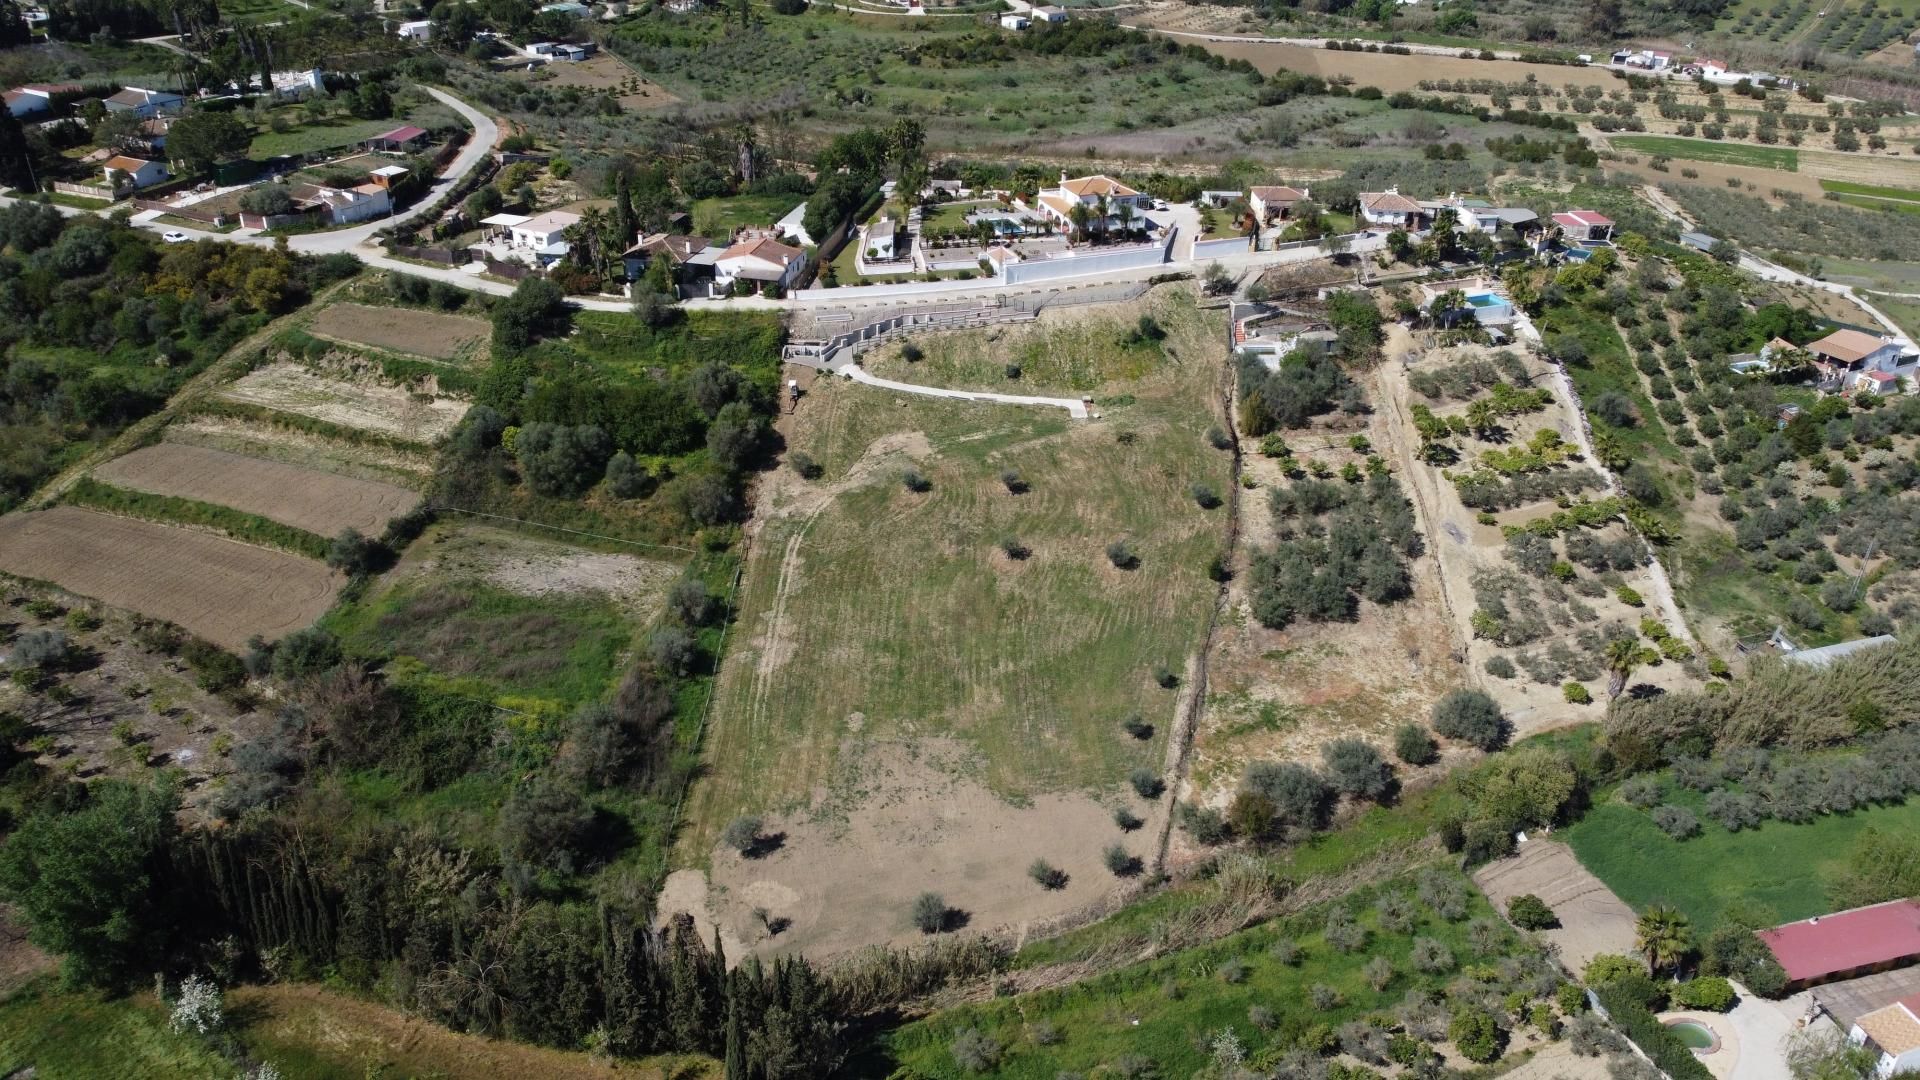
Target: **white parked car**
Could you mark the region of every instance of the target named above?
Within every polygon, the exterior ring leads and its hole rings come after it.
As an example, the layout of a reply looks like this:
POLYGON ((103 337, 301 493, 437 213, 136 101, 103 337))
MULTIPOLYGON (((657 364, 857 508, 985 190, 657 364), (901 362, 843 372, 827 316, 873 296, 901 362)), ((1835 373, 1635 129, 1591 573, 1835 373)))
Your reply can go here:
POLYGON ((163 233, 162 238, 164 242, 171 244, 188 242, 192 239, 187 233, 176 230, 163 233))

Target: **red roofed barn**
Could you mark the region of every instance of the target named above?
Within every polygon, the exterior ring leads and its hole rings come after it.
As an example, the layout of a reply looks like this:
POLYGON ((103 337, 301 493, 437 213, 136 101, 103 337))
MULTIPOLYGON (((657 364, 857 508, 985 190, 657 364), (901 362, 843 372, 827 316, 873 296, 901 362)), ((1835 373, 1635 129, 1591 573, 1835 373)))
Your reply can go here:
POLYGON ((1898 900, 1800 921, 1756 932, 1788 975, 1789 989, 1795 991, 1820 984, 1908 965, 1920 960, 1920 904, 1912 900, 1898 900))

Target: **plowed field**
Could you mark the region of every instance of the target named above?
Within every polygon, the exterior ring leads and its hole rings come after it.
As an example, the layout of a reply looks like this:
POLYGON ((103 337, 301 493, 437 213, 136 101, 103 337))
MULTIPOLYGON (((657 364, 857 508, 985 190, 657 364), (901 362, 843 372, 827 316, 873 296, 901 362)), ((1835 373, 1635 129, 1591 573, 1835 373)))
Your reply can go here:
POLYGON ((398 486, 341 476, 288 464, 184 444, 164 443, 137 450, 95 469, 97 479, 126 488, 222 505, 329 537, 350 526, 369 536, 380 533, 389 519, 407 512, 421 501, 417 493, 398 486))
POLYGON ((0 571, 52 582, 69 591, 148 616, 169 620, 212 642, 238 651, 254 634, 272 640, 306 626, 329 608, 344 580, 318 562, 200 532, 64 506, 43 511, 16 513, 0 518, 0 571))

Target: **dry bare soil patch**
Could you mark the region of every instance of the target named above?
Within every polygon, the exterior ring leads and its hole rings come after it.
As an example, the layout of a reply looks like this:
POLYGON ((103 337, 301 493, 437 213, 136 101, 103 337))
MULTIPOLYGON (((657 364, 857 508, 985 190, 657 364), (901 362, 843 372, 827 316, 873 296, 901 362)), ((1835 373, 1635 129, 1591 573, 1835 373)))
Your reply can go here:
POLYGON ((174 443, 159 443, 117 458, 95 470, 96 478, 131 489, 228 506, 327 537, 350 527, 370 536, 379 534, 391 518, 405 514, 421 501, 418 493, 393 485, 361 480, 208 448, 174 443))
POLYGON ((369 381, 352 381, 326 376, 294 363, 275 363, 255 370, 222 390, 221 398, 425 444, 431 443, 449 433, 467 411, 468 403, 443 397, 424 400, 404 389, 369 381))
POLYGON ((315 334, 349 343, 441 360, 453 360, 465 357, 480 343, 488 339, 491 329, 486 321, 473 317, 403 308, 371 306, 341 301, 323 308, 314 318, 310 328, 315 334))
POLYGON ((510 65, 505 72, 510 79, 521 82, 539 82, 556 88, 573 87, 592 92, 603 92, 609 89, 621 90, 619 100, 623 109, 654 109, 673 104, 679 99, 663 87, 644 78, 616 57, 602 52, 582 62, 549 63, 530 74, 523 64, 510 65))
POLYGON ((1403 90, 1417 90, 1421 80, 1485 79, 1521 83, 1531 74, 1546 85, 1595 85, 1612 89, 1626 84, 1604 69, 1495 60, 1491 61, 1427 55, 1403 55, 1323 49, 1276 43, 1180 38, 1182 44, 1192 42, 1228 59, 1246 59, 1265 75, 1284 69, 1327 78, 1344 75, 1352 77, 1356 85, 1371 85, 1390 93, 1403 90))
MULTIPOLYGON (((1070 422, 1057 412, 921 398, 821 379, 795 414, 788 442, 822 464, 824 477, 804 482, 785 469, 767 478, 706 743, 707 771, 689 800, 682 863, 711 864, 724 895, 714 911, 727 933, 758 947, 830 952, 864 942, 912 937, 903 905, 920 891, 940 891, 981 929, 1063 914, 1121 884, 1098 860, 1103 846, 1116 842, 1147 859, 1154 826, 1125 834, 1110 816, 1120 806, 1150 820, 1162 804, 1138 798, 1126 784, 1134 767, 1161 773, 1181 691, 1155 685, 1153 668, 1187 669, 1216 594, 1204 571, 1225 538, 1225 509, 1201 510, 1188 489, 1198 482, 1224 493, 1230 462, 1206 441, 1222 373, 1224 325, 1179 288, 1109 312, 1121 330, 1150 309, 1168 331, 1162 359, 1136 378, 1108 377, 1095 397, 1111 402, 1101 422, 1070 422), (782 852, 751 862, 714 846, 721 827, 740 812, 762 813, 787 839, 782 852), (1068 870, 1068 888, 1049 892, 1025 876, 1036 856, 1068 870), (747 915, 756 903, 795 922, 771 944, 747 915), (1140 559, 1133 570, 1112 566, 1106 545, 1124 537, 1140 559), (1142 739, 1124 733, 1121 720, 1136 712, 1153 729, 1142 739), (929 478, 929 491, 909 491, 900 478, 910 468, 929 478), (1029 486, 1013 494, 1001 477, 1016 469, 1029 486), (1001 539, 1018 539, 1025 557, 1004 554, 1001 539), (912 866, 912 873, 873 874, 873 866, 912 866)), ((696 899, 706 890, 683 876, 676 884, 696 899)))
POLYGON ((0 517, 0 572, 50 581, 71 592, 173 623, 228 649, 240 650, 255 634, 271 640, 308 625, 331 606, 343 580, 317 562, 203 533, 69 507, 0 517))
POLYGON ((322 435, 238 418, 200 415, 177 420, 166 428, 163 437, 167 442, 207 448, 400 487, 410 487, 430 477, 435 462, 430 448, 354 443, 322 435))

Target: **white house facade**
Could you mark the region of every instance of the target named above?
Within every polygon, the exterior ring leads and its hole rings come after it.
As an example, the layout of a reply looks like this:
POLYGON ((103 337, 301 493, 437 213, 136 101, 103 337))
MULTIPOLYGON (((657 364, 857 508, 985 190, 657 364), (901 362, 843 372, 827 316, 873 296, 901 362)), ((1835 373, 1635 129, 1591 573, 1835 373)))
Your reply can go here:
POLYGON ((1853 1044, 1867 1048, 1876 1053, 1876 1074, 1884 1080, 1897 1074, 1920 1072, 1920 993, 1859 1017, 1850 1029, 1849 1038, 1853 1044))
POLYGON ((1368 225, 1395 228, 1405 228, 1417 225, 1424 210, 1418 202, 1400 194, 1395 187, 1383 192, 1361 193, 1358 197, 1358 206, 1362 220, 1368 225))
POLYGON ((1056 187, 1041 189, 1037 194, 1035 208, 1062 227, 1073 227, 1073 206, 1081 205, 1091 212, 1090 225, 1096 228, 1100 227, 1099 210, 1104 201, 1107 217, 1104 223, 1107 228, 1121 228, 1129 218, 1135 224, 1139 223, 1141 213, 1151 208, 1153 200, 1149 196, 1103 174, 1070 179, 1063 172, 1056 187))
POLYGON ((716 287, 729 288, 739 281, 745 281, 757 287, 791 288, 807 264, 805 252, 765 237, 735 243, 720 253, 714 261, 716 287))

